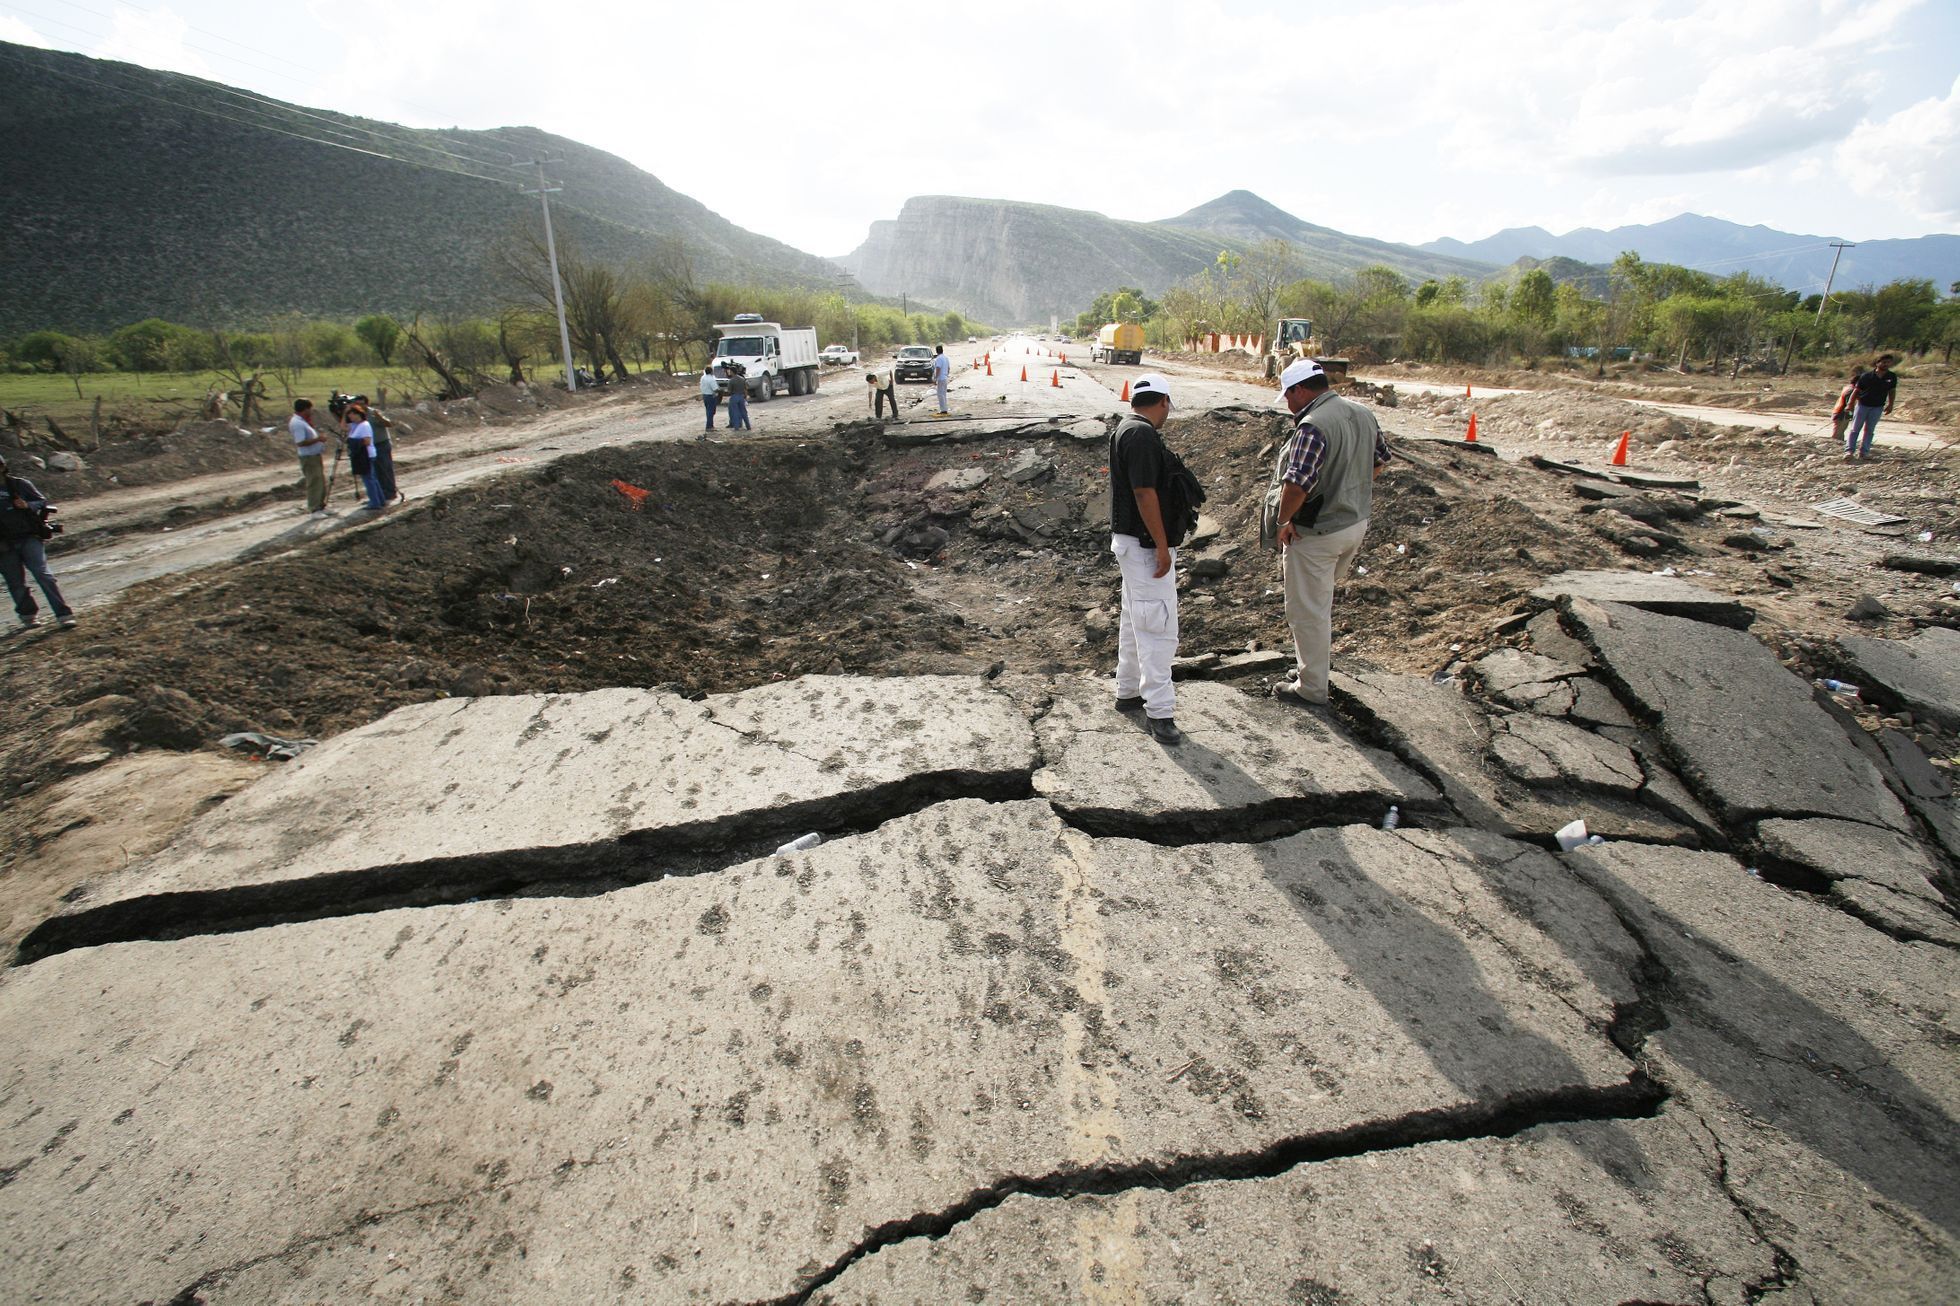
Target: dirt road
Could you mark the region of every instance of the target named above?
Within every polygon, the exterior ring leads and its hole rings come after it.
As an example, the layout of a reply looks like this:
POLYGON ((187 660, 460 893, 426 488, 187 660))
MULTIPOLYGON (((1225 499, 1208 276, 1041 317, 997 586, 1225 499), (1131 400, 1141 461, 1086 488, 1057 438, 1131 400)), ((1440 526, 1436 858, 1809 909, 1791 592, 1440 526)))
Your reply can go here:
MULTIPOLYGON (((220 500, 290 478, 286 470, 251 469, 79 501, 64 516, 70 532, 131 531, 112 542, 60 555, 55 562, 65 595, 79 610, 100 603, 132 585, 225 562, 280 552, 323 538, 380 525, 402 513, 415 511, 440 492, 594 448, 647 441, 690 439, 702 434, 701 411, 691 394, 627 391, 572 410, 550 413, 530 423, 476 427, 400 448, 396 461, 409 502, 377 516, 355 508, 341 493, 353 484, 344 466, 339 471, 333 517, 316 520, 288 501, 179 529, 166 525, 132 531, 181 503, 220 500)), ((758 432, 778 431, 785 422, 813 430, 852 413, 848 405, 863 398, 842 383, 852 378, 833 373, 832 383, 810 396, 750 404, 751 419, 758 432)), ((720 413, 715 438, 727 438, 720 413)))

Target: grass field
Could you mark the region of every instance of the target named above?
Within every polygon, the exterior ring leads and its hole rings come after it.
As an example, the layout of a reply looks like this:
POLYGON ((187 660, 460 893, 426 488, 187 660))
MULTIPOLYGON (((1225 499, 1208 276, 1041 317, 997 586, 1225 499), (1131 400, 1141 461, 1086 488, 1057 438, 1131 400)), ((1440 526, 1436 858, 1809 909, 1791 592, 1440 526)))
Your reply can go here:
MULTIPOLYGON (((168 427, 194 414, 208 392, 226 385, 212 372, 150 373, 105 372, 82 375, 79 400, 74 382, 64 374, 0 373, 0 408, 34 421, 49 415, 72 435, 84 434, 97 397, 101 396, 104 427, 168 427)), ((406 368, 369 365, 309 368, 294 383, 290 394, 277 378, 266 375, 264 407, 268 423, 289 413, 292 398, 305 396, 324 406, 334 389, 379 397, 385 390, 390 403, 401 403, 404 395, 425 399, 440 386, 433 376, 418 377, 406 368)), ((534 383, 562 384, 564 368, 559 365, 528 368, 534 383)), ((645 370, 658 371, 657 362, 645 370)))
MULTIPOLYGON (((85 374, 81 379, 82 398, 77 399, 75 383, 64 374, 0 374, 0 407, 32 419, 49 414, 73 435, 84 431, 98 394, 102 399, 103 422, 140 426, 167 425, 194 414, 209 390, 225 388, 215 373, 108 373, 85 374)), ((431 389, 404 368, 383 368, 373 366, 309 368, 295 383, 291 397, 274 377, 264 378, 268 393, 263 402, 268 420, 290 411, 291 398, 303 395, 323 406, 334 389, 376 395, 385 387, 393 401, 406 392, 425 396, 431 389)))

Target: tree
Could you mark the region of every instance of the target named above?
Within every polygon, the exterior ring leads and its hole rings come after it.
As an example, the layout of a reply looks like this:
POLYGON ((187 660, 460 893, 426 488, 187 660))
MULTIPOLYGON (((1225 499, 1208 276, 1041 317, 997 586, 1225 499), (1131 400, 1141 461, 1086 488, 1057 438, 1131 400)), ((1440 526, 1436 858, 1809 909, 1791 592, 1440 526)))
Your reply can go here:
POLYGON ((55 343, 53 349, 56 363, 70 378, 74 385, 78 400, 83 397, 81 375, 99 369, 101 362, 100 354, 94 342, 83 338, 63 335, 55 343))
POLYGON ((1510 299, 1510 311, 1513 316, 1527 325, 1543 329, 1552 326, 1556 316, 1556 286, 1550 274, 1540 267, 1527 270, 1519 279, 1510 299))
POLYGON ((371 349, 382 366, 390 365, 402 333, 402 326, 391 317, 381 313, 362 317, 353 325, 354 334, 371 349))
POLYGON ((1301 275, 1301 259, 1298 249, 1288 241, 1273 239, 1261 243, 1247 252, 1239 266, 1241 294, 1249 314, 1258 323, 1260 332, 1269 330, 1278 317, 1277 307, 1282 290, 1301 275))

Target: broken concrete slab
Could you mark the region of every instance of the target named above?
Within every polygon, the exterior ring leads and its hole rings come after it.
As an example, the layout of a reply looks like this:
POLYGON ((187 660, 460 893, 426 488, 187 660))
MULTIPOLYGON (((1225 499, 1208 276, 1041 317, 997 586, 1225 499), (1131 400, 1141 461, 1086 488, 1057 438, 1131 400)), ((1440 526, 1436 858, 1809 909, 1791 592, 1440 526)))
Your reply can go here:
POLYGON ((1727 822, 1738 827, 1769 817, 1833 816, 1901 831, 1908 829, 1908 817, 1871 762, 1864 758, 1812 698, 1810 686, 1785 669, 1765 647, 1744 631, 1620 605, 1566 600, 1567 625, 1599 656, 1602 676, 1649 721, 1684 780, 1727 822))
POLYGON ((1904 708, 1947 729, 1960 729, 1960 631, 1931 625, 1906 641, 1858 636, 1844 636, 1837 641, 1867 699, 1889 709, 1904 708))
POLYGON ((1577 677, 1568 682, 1575 698, 1568 714, 1576 721, 1595 726, 1631 727, 1637 723, 1603 683, 1590 677, 1577 677))
POLYGON ((935 474, 925 482, 924 491, 928 494, 942 493, 953 494, 969 492, 981 488, 991 479, 991 472, 983 467, 949 468, 935 474))
MULTIPOLYGON (((1960 1078, 1953 1071, 1953 1048, 1960 1040, 1951 950, 1895 940, 1836 908, 1749 876, 1728 856, 1618 843, 1579 850, 1563 859, 1612 901, 1617 917, 1640 939, 1664 1023, 1647 1036, 1643 1054, 1672 1092, 1668 1110, 1692 1111, 1706 1125, 1723 1161, 1724 1186, 1765 1239, 1784 1256, 1782 1280, 1820 1301, 1944 1299, 1960 1276, 1960 1125, 1960 1078)), ((1565 937, 1567 922, 1539 917, 1554 936, 1565 937)))
POLYGON ((1329 828, 1265 844, 1166 848, 1069 831, 1044 803, 957 800, 799 854, 593 896, 464 903, 70 952, 14 972, 0 989, 0 1023, 16 1050, 0 1122, 0 1275, 18 1298, 264 1300, 431 1296, 752 1300, 792 1294, 862 1247, 871 1231, 963 1205, 1013 1176, 1156 1172, 1271 1153, 1301 1138, 1380 1147, 1559 1120, 1646 1116, 1659 1096, 1608 1037, 1637 954, 1608 911, 1549 854, 1485 836, 1329 828), (1546 932, 1551 925, 1581 942, 1563 953, 1546 932))
POLYGON ((1764 863, 1777 869, 1809 874, 1830 881, 1829 895, 1845 904, 1849 911, 1897 937, 1922 939, 1960 947, 1960 925, 1936 885, 1940 870, 1922 844, 1896 833, 1845 820, 1764 820, 1755 832, 1764 863))
POLYGON ((1599 603, 1617 603, 1642 610, 1743 629, 1753 622, 1754 612, 1735 598, 1715 592, 1676 577, 1629 571, 1579 571, 1567 571, 1551 578, 1531 592, 1533 597, 1549 602, 1572 598, 1599 603))
POLYGON ((1579 791, 1594 790, 1631 796, 1645 784, 1641 767, 1630 749, 1577 726, 1530 713, 1518 713, 1493 718, 1492 754, 1507 772, 1532 787, 1566 787, 1579 791))
POLYGON ((1895 938, 1936 943, 1952 949, 1960 949, 1960 921, 1945 907, 1919 896, 1899 892, 1885 885, 1866 879, 1847 879, 1831 883, 1829 897, 1851 914, 1895 938))
POLYGON ((1876 883, 1894 891, 1937 903, 1943 900, 1933 881, 1938 871, 1920 843, 1894 832, 1851 821, 1821 819, 1795 820, 1776 819, 1761 822, 1755 833, 1765 857, 1777 864, 1795 867, 1832 881, 1854 879, 1876 883))
POLYGON ((1582 1302, 1743 1300, 1743 1286, 1775 1279, 1775 1256, 1722 1190, 1720 1157, 1694 1118, 1664 1111, 1658 1119, 1551 1125, 1508 1138, 1430 1143, 1380 1155, 1312 1157, 1278 1175, 1186 1184, 1183 1174, 1110 1195, 1012 1196, 940 1236, 934 1231, 887 1245, 846 1268, 815 1302, 1096 1301, 1284 1301, 1305 1306, 1430 1300, 1582 1302))
POLYGON ((1525 686, 1557 681, 1583 673, 1583 666, 1564 663, 1553 658, 1513 648, 1500 648, 1473 663, 1471 668, 1487 691, 1496 695, 1525 686))
POLYGON ((1182 843, 1215 837, 1245 839, 1271 832, 1358 821, 1378 822, 1391 805, 1411 813, 1440 810, 1440 795, 1432 785, 1392 756, 1361 744, 1312 713, 1221 684, 1191 681, 1179 686, 1176 716, 1186 742, 1170 749, 1156 743, 1137 722, 1113 710, 1107 681, 1085 676, 1057 678, 1035 726, 1043 763, 1034 778, 1034 791, 1053 802, 1068 821, 1096 834, 1123 834, 1182 843))
MULTIPOLYGON (((1657 810, 1631 798, 1593 789, 1535 790, 1510 778, 1495 758, 1494 727, 1489 717, 1455 688, 1352 664, 1330 677, 1330 695, 1339 713, 1367 738, 1388 748, 1440 786, 1449 803, 1467 823, 1507 834, 1549 840, 1553 833, 1576 817, 1583 817, 1592 831, 1613 838, 1694 843, 1704 837, 1667 809, 1657 810)), ((1656 768, 1641 793, 1643 798, 1662 772, 1656 768)))
POLYGON ((1025 795, 1035 761, 1030 725, 1010 701, 978 677, 926 676, 881 680, 812 676, 694 702, 662 691, 630 689, 437 701, 401 708, 371 725, 343 734, 268 775, 193 826, 169 848, 29 934, 23 955, 120 938, 147 937, 197 922, 343 910, 386 894, 456 894, 547 879, 658 875, 664 854, 864 824, 942 797, 1025 795))
POLYGON ((1590 669, 1594 663, 1590 652, 1583 644, 1567 635, 1558 624, 1558 613, 1554 610, 1546 610, 1530 617, 1524 627, 1532 651, 1559 662, 1585 669, 1590 669))

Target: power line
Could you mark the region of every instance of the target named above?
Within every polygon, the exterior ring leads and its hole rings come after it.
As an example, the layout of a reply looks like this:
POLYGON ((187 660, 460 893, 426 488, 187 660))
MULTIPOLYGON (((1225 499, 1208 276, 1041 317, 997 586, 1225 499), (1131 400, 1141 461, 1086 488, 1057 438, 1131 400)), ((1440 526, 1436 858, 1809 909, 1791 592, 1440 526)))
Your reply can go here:
POLYGON ((149 101, 237 125, 265 131, 314 144, 384 159, 448 176, 465 177, 509 188, 514 184, 509 179, 488 176, 417 160, 345 142, 324 139, 262 121, 219 112, 206 106, 190 104, 95 76, 86 76, 43 64, 6 50, 0 50, 0 57, 35 72, 53 75, 97 91, 106 91, 149 101))
MULTIPOLYGON (((495 150, 501 157, 494 158, 482 153, 459 153, 421 138, 423 132, 350 115, 330 116, 204 78, 194 79, 215 92, 286 115, 310 119, 325 125, 319 129, 353 142, 362 139, 350 132, 361 132, 371 141, 401 149, 443 155, 474 167, 508 167, 514 158, 508 151, 495 150)), ((47 15, 11 0, 0 0, 0 6, 98 40, 105 34, 47 15)), ((262 71, 285 77, 306 71, 290 61, 259 51, 279 67, 256 66, 262 71)), ((113 17, 72 0, 56 0, 70 7, 112 23, 113 17)), ((185 40, 186 47, 217 58, 243 62, 185 40)), ((470 143, 445 137, 450 143, 469 150, 470 143)), ((228 38, 216 37, 247 50, 252 49, 228 38)), ((185 77, 190 74, 158 74, 185 77)))

